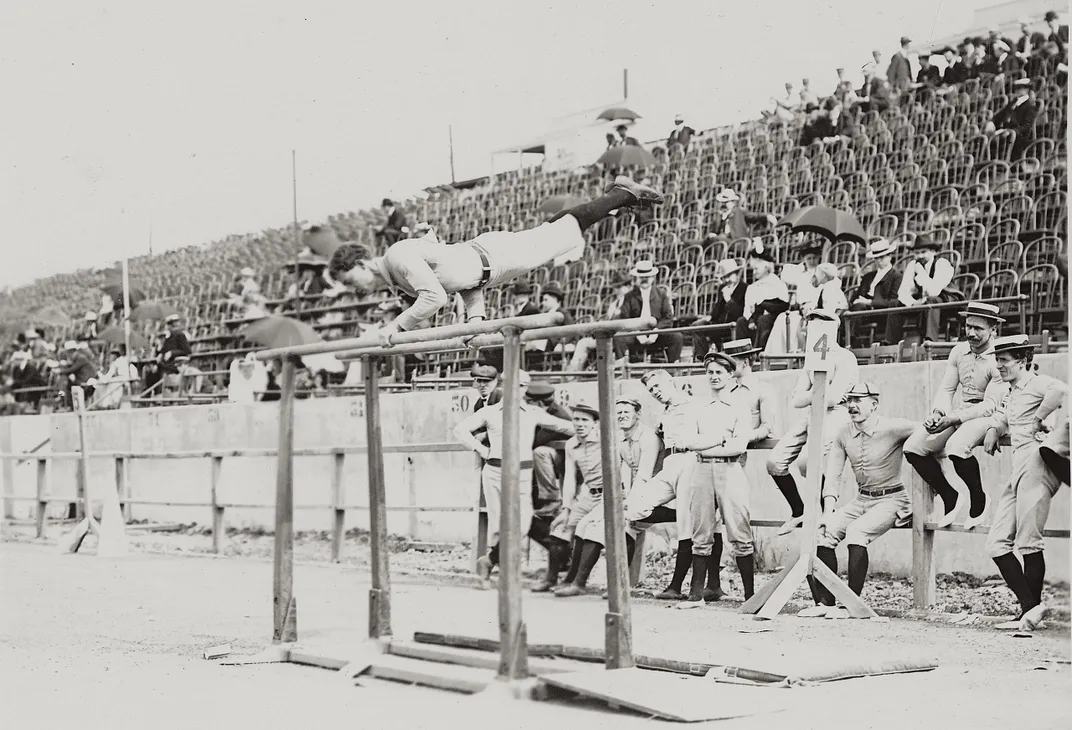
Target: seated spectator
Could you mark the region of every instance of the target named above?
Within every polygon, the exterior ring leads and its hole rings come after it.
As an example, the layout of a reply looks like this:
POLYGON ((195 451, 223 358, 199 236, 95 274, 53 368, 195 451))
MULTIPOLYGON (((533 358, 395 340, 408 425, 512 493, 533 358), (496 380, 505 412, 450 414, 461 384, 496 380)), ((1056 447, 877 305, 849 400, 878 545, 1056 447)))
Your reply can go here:
POLYGON ((843 283, 836 265, 828 262, 818 264, 813 274, 811 292, 814 292, 814 298, 800 299, 801 320, 797 335, 797 351, 803 351, 806 343, 807 323, 810 312, 816 309, 832 311, 839 315, 849 308, 843 289, 843 283))
POLYGON ((746 289, 744 308, 741 318, 737 321, 736 334, 738 339, 748 338, 760 349, 765 348, 776 317, 789 309, 789 292, 784 282, 774 274, 775 264, 772 250, 757 239, 749 253, 749 263, 752 269, 753 281, 746 289))
POLYGON ((1042 34, 1037 34, 1041 42, 1034 53, 1028 58, 1025 68, 1025 74, 1030 78, 1044 77, 1049 79, 1061 86, 1067 85, 1067 60, 1064 56, 1064 52, 1055 41, 1046 41, 1042 34))
POLYGON ((1051 10, 1046 13, 1044 19, 1048 27, 1049 33, 1047 40, 1053 42, 1059 46, 1062 54, 1064 54, 1067 48, 1069 39, 1069 29, 1067 24, 1064 25, 1060 24, 1057 12, 1051 10))
POLYGON ((404 237, 403 232, 406 227, 406 217, 403 211, 399 209, 391 199, 385 197, 381 204, 382 209, 386 219, 382 227, 375 232, 376 238, 385 245, 389 247, 399 240, 404 237))
POLYGON ((291 309, 296 306, 301 307, 302 300, 315 300, 330 287, 324 276, 327 269, 327 261, 320 257, 310 253, 302 253, 297 257, 295 268, 295 280, 290 286, 286 294, 284 308, 291 309))
POLYGON ((963 45, 955 49, 947 46, 942 52, 946 63, 946 68, 942 76, 942 84, 948 86, 953 86, 962 83, 970 78, 970 74, 963 57, 964 49, 963 45))
POLYGON ((752 225, 757 225, 765 222, 774 227, 778 219, 773 214, 753 213, 748 212, 742 205, 740 196, 733 190, 729 188, 723 188, 714 198, 719 207, 715 212, 710 228, 710 234, 724 241, 729 241, 750 236, 752 225))
POLYGON ((36 411, 39 407, 43 392, 33 390, 39 388, 44 388, 47 384, 47 380, 38 363, 33 361, 31 354, 28 350, 17 350, 11 356, 10 362, 3 375, 10 379, 13 397, 16 402, 26 404, 36 411))
POLYGON ((87 404, 92 397, 94 389, 90 381, 95 380, 98 375, 98 371, 87 350, 81 349, 76 341, 68 340, 63 347, 62 358, 57 364, 54 370, 61 380, 65 402, 69 407, 73 407, 72 388, 78 386, 83 388, 87 404))
POLYGON ((236 285, 228 300, 233 306, 242 310, 242 319, 259 319, 268 315, 264 308, 266 300, 256 279, 254 269, 245 266, 240 272, 236 285))
MULTIPOLYGON (((623 318, 622 313, 625 297, 633 288, 633 280, 629 276, 619 274, 612 285, 615 293, 608 305, 605 319, 609 321, 623 318)), ((570 371, 581 371, 585 369, 589 358, 596 348, 596 341, 594 337, 581 337, 576 344, 573 355, 566 369, 570 371)), ((624 364, 627 352, 622 338, 614 338, 613 341, 616 360, 615 365, 624 364)))
POLYGON ((764 118, 773 125, 783 124, 788 123, 793 121, 800 107, 799 98, 793 94, 793 85, 790 81, 785 83, 785 93, 783 97, 771 97, 772 105, 771 110, 764 110, 761 112, 764 118))
POLYGON ((875 111, 880 113, 887 110, 891 104, 890 87, 886 80, 877 75, 875 66, 868 64, 863 68, 864 82, 858 93, 860 100, 860 107, 864 112, 875 111))
POLYGON ((987 124, 986 131, 992 134, 999 130, 1008 130, 1016 133, 1012 150, 1011 159, 1016 162, 1021 159, 1024 151, 1035 139, 1034 126, 1038 111, 1037 107, 1030 97, 1031 91, 1031 79, 1023 78, 1014 82, 1014 98, 993 116, 992 121, 987 124))
MULTIPOLYGON (((719 262, 717 272, 721 285, 709 315, 701 316, 694 324, 709 324, 716 325, 735 324, 743 314, 747 284, 743 281, 741 269, 736 259, 726 259, 719 262)), ((693 336, 693 361, 700 361, 710 351, 712 343, 719 347, 723 342, 732 337, 732 331, 710 333, 696 332, 693 336)))
POLYGON ((1043 44, 1045 41, 1045 36, 1040 33, 1033 34, 1030 30, 1030 21, 1022 16, 1019 20, 1021 34, 1013 46, 1013 51, 1022 63, 1026 63, 1033 53, 1040 46, 1033 42, 1033 36, 1041 37, 1043 44))
MULTIPOLYGON (((850 310, 857 311, 880 309, 902 306, 898 296, 903 274, 892 266, 892 257, 898 246, 885 239, 880 238, 871 242, 867 255, 868 259, 875 262, 875 268, 864 275, 855 291, 851 293, 848 301, 850 310)), ((882 339, 882 345, 897 344, 893 330, 893 315, 888 315, 884 318, 886 325, 882 339)))
POLYGON ((829 99, 830 105, 825 102, 822 107, 816 104, 809 104, 806 109, 806 120, 800 138, 800 145, 806 147, 816 141, 825 141, 834 139, 837 134, 832 114, 836 103, 829 99))
POLYGON ((928 51, 919 55, 920 67, 916 75, 915 82, 911 87, 915 89, 922 89, 925 93, 919 98, 927 99, 942 82, 942 76, 940 70, 931 63, 931 55, 928 51))
POLYGON ((512 300, 512 316, 529 316, 541 313, 540 307, 532 300, 533 288, 529 282, 525 281, 518 281, 513 284, 511 288, 512 300))
MULTIPOLYGON (((654 286, 658 272, 651 260, 642 260, 637 263, 630 273, 636 284, 625 296, 620 314, 622 320, 649 316, 656 319, 658 329, 666 329, 674 326, 674 310, 669 291, 663 286, 654 286)), ((663 353, 668 363, 679 362, 684 339, 680 332, 651 334, 633 335, 619 338, 628 351, 631 362, 640 362, 656 353, 663 353)))
POLYGON ((909 90, 912 80, 911 65, 908 55, 912 40, 907 37, 900 37, 900 50, 892 56, 887 71, 886 78, 890 88, 894 92, 899 93, 909 90))
POLYGON ((667 145, 668 149, 675 145, 680 145, 684 151, 687 149, 692 137, 696 134, 695 130, 684 124, 684 119, 682 114, 676 114, 674 122, 674 127, 667 140, 667 145))
POLYGON ((616 141, 615 146, 641 146, 637 139, 629 135, 628 132, 629 124, 622 122, 616 126, 616 131, 619 137, 616 141))
POLYGON ((96 312, 86 312, 84 319, 84 324, 78 336, 79 341, 91 342, 96 340, 98 336, 98 328, 97 324, 98 316, 96 312))
POLYGON ((259 400, 268 387, 268 372, 264 363, 256 359, 255 353, 251 352, 242 358, 235 358, 230 364, 227 391, 228 403, 252 403, 259 400))
MULTIPOLYGON (((571 342, 564 339, 556 339, 535 340, 524 343, 526 370, 536 370, 544 368, 551 356, 556 354, 563 355, 572 352, 574 348, 571 342)), ((541 312, 546 313, 561 312, 564 316, 563 325, 573 324, 575 320, 571 312, 564 309, 565 294, 560 284, 556 281, 551 281, 543 286, 541 293, 541 312)))
MULTIPOLYGON (((956 273, 952 264, 948 259, 936 257, 941 245, 925 236, 917 236, 911 249, 916 259, 906 265, 897 298, 905 306, 910 308, 934 303, 963 300, 963 294, 950 285, 956 273)), ((936 341, 940 340, 940 327, 942 319, 942 309, 932 308, 925 312, 924 341, 936 341)), ((891 325, 890 342, 896 343, 901 341, 906 317, 913 316, 906 314, 891 315, 891 325)))
POLYGON ((96 382, 96 396, 94 402, 95 407, 105 409, 118 408, 121 404, 124 393, 129 393, 135 390, 139 381, 139 375, 136 367, 123 354, 123 346, 118 346, 111 349, 107 356, 105 372, 96 382))
POLYGON ((1005 75, 1020 71, 1023 65, 1019 58, 1011 52, 1011 46, 1004 41, 998 40, 992 46, 991 53, 978 70, 982 73, 989 73, 995 75, 1005 75))

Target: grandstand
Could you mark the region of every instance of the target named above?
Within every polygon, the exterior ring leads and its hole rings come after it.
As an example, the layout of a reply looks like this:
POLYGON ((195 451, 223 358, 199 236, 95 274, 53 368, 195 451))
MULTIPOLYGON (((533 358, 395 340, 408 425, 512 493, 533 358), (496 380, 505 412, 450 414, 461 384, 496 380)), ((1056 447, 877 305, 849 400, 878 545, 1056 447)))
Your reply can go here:
MULTIPOLYGON (((688 324, 709 311, 718 286, 712 272, 719 259, 746 258, 750 237, 725 242, 705 239, 716 209, 714 197, 725 186, 739 192, 750 211, 783 216, 803 206, 824 205, 852 212, 870 234, 909 244, 919 234, 939 241, 958 272, 954 284, 969 298, 998 298, 1025 294, 1027 333, 1067 337, 1067 289, 1057 265, 1067 242, 1067 77, 1043 65, 1029 82, 1038 109, 1034 138, 1020 160, 1013 157, 1015 133, 988 134, 987 123, 1008 101, 1020 72, 973 78, 941 95, 928 90, 905 92, 887 111, 864 113, 852 136, 800 147, 801 120, 775 126, 758 121, 703 131, 687 148, 654 149, 659 164, 632 174, 663 190, 668 200, 643 224, 626 211, 590 229, 585 259, 565 266, 545 267, 530 275, 535 289, 558 280, 567 294, 565 305, 581 322, 603 316, 614 275, 628 271, 638 258, 652 258, 662 270, 659 281, 671 287, 680 324, 688 324)), ((147 298, 172 304, 185 317, 198 369, 217 373, 251 347, 239 334, 244 320, 225 300, 239 269, 252 265, 270 309, 280 306, 290 281, 288 265, 296 256, 292 232, 281 228, 130 260, 131 279, 147 298)), ((595 196, 605 185, 610 171, 594 166, 578 170, 547 172, 537 167, 503 174, 462 187, 442 187, 404 204, 410 221, 429 221, 443 241, 464 241, 487 231, 524 229, 541 223, 540 203, 551 195, 595 196)), ((46 335, 56 343, 70 337, 85 313, 100 308, 100 288, 115 272, 82 271, 49 277, 0 297, 0 315, 26 327, 43 306, 58 307, 71 317, 70 327, 54 326, 46 335)), ((310 322, 326 337, 354 336, 375 301, 345 296, 305 303, 294 315, 310 322)), ((335 214, 323 223, 341 239, 378 246, 372 231, 383 215, 376 210, 335 214)), ((825 259, 838 265, 846 289, 854 287, 869 266, 858 243, 826 244, 825 259)), ((797 262, 800 237, 760 225, 751 232, 773 247, 781 264, 797 262)), ((490 290, 487 295, 490 316, 508 315, 511 306, 504 290, 490 290)), ((136 323, 142 335, 155 335, 152 323, 136 323)), ((1020 326, 1013 318, 1005 332, 1014 333, 1020 326)), ((849 344, 869 346, 866 338, 849 344)), ((442 375, 434 363, 426 370, 442 375)))

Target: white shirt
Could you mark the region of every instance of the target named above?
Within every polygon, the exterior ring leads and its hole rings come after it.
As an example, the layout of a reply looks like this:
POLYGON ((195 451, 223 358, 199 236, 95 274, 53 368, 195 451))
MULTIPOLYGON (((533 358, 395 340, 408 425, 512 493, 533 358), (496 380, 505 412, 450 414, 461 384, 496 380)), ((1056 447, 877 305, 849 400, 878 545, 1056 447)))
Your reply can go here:
POLYGON ((256 401, 256 393, 265 391, 268 384, 268 377, 266 368, 262 362, 256 360, 252 367, 242 368, 240 360, 236 360, 231 363, 229 370, 230 378, 228 388, 228 403, 252 403, 256 401))
POLYGON ((840 278, 835 278, 818 287, 811 287, 815 297, 808 302, 801 301, 802 308, 806 311, 818 306, 820 295, 822 298, 822 308, 835 311, 843 311, 848 309, 848 303, 842 288, 842 282, 840 278))
POLYGON ((892 268, 892 265, 883 269, 877 269, 875 277, 873 278, 869 288, 868 298, 873 300, 877 285, 892 268))
POLYGON ((904 305, 909 306, 928 297, 937 297, 951 282, 955 273, 953 266, 946 258, 935 258, 930 265, 925 265, 921 262, 917 261, 910 262, 906 267, 904 276, 898 292, 898 299, 904 305))
POLYGON ((789 299, 788 288, 783 280, 773 274, 769 274, 749 285, 746 289, 743 316, 747 319, 751 318, 758 304, 771 299, 780 299, 788 303, 789 299))
POLYGON ((642 302, 641 318, 646 318, 651 316, 651 305, 650 300, 652 289, 651 287, 647 288, 640 287, 639 290, 641 294, 642 302))

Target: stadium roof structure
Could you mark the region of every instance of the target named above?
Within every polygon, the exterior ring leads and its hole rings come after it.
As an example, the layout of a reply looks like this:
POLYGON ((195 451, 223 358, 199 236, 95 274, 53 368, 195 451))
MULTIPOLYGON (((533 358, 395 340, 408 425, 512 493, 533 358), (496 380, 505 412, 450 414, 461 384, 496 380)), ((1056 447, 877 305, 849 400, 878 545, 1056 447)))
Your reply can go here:
POLYGON ((919 49, 935 51, 947 46, 955 48, 965 37, 987 36, 990 28, 997 26, 1000 33, 1014 38, 1019 36, 1019 18, 1026 18, 1041 29, 1045 13, 1051 10, 1064 11, 1068 6, 1054 0, 1013 0, 1013 1, 986 7, 976 10, 971 24, 957 34, 919 44, 919 49))

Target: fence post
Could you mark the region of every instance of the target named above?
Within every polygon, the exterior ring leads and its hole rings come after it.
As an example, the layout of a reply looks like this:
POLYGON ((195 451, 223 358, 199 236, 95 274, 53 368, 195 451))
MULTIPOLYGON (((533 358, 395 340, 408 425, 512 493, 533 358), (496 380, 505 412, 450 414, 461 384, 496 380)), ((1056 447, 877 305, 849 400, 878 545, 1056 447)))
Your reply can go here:
POLYGON ((912 494, 912 561, 913 607, 917 609, 925 609, 936 602, 936 574, 934 560, 934 531, 927 529, 926 523, 933 509, 934 499, 931 489, 925 484, 920 476, 912 468, 910 479, 912 494))
POLYGON ((295 384, 296 374, 296 357, 283 356, 280 380, 279 439, 275 515, 275 533, 273 557, 273 594, 274 614, 273 643, 291 643, 297 641, 296 606, 293 584, 294 515, 293 468, 295 384))
POLYGON ((35 514, 36 522, 36 536, 41 539, 45 536, 47 520, 48 498, 47 471, 48 463, 46 459, 37 459, 36 500, 36 510, 35 514))
POLYGON ((116 492, 118 496, 122 515, 125 524, 129 523, 131 519, 131 505, 127 502, 130 498, 129 487, 126 468, 127 464, 126 458, 122 456, 115 456, 115 476, 116 492))
POLYGON ((212 540, 213 552, 218 554, 220 552, 225 531, 224 514, 224 508, 221 504, 220 490, 223 457, 213 456, 211 460, 211 472, 210 476, 212 519, 212 540))
POLYGON ((331 490, 331 495, 333 510, 333 527, 331 553, 332 562, 340 562, 345 535, 345 517, 343 479, 345 456, 345 452, 340 452, 333 455, 333 468, 331 490))
POLYGON ((366 409, 366 435, 370 520, 371 586, 369 593, 369 638, 374 639, 391 636, 391 604, 385 481, 379 388, 379 357, 365 357, 363 361, 364 366, 366 409))

